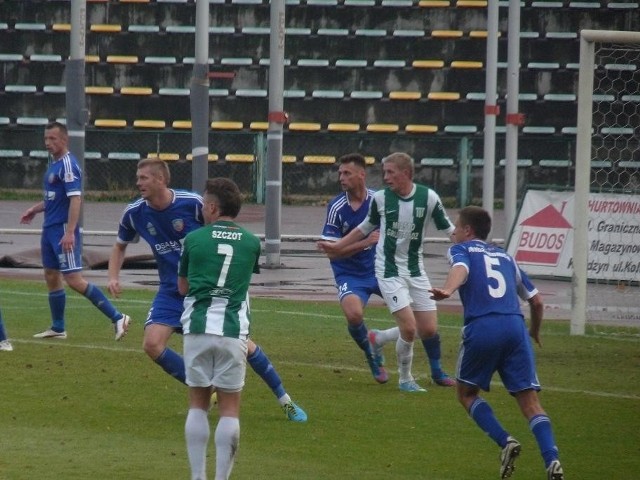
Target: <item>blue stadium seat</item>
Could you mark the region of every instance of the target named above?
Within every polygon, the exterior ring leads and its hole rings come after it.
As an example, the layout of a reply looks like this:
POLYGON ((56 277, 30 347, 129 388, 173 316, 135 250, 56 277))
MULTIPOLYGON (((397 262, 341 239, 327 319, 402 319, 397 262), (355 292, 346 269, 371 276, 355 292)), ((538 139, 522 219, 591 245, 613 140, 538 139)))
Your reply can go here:
POLYGON ((144 59, 144 63, 149 64, 158 64, 170 65, 178 63, 176 57, 172 56, 146 56, 144 59))
POLYGON ((209 89, 209 93, 208 91, 210 97, 228 97, 229 95, 229 90, 227 89, 209 89))
POLYGON ((6 149, 0 149, 0 158, 22 158, 23 154, 22 150, 6 149))
POLYGON ((337 59, 335 63, 336 67, 359 68, 363 68, 367 66, 368 62, 364 59, 337 59))
MULTIPOLYGON (((269 35, 270 33, 270 28, 268 27, 260 27, 253 26, 249 27, 244 27, 240 30, 242 34, 251 35, 269 35)), ((228 30, 224 33, 234 33, 232 32, 228 30)), ((229 28, 231 27, 226 27, 229 28)))
POLYGON ((340 99, 344 98, 345 94, 342 90, 312 90, 312 98, 336 99, 340 99))
POLYGON ((210 26, 209 29, 209 33, 212 34, 216 35, 225 34, 234 34, 235 32, 235 27, 231 26, 210 26))
POLYGON ((329 65, 329 60, 325 59, 312 59, 308 58, 310 59, 300 59, 296 62, 298 66, 313 67, 328 67, 329 65))
POLYGON ((394 29, 392 34, 394 37, 415 38, 425 37, 425 32, 422 30, 400 29, 394 29))
POLYGON ((23 60, 24 58, 22 54, 12 53, 0 53, 0 62, 19 62, 23 60))
POLYGON ((66 86, 64 85, 47 85, 43 86, 43 93, 60 94, 65 94, 66 92, 66 86))
POLYGON ((285 28, 285 34, 288 35, 295 35, 306 36, 311 35, 311 29, 309 28, 302 28, 288 27, 290 28, 285 28))
MULTIPOLYGON (((259 65, 262 66, 270 66, 270 59, 268 58, 261 58, 259 61, 259 65)), ((283 65, 286 66, 290 66, 291 64, 291 60, 287 58, 286 57, 283 61, 283 65)))
POLYGON ((123 160, 140 161, 141 157, 140 153, 136 152, 128 152, 112 152, 108 153, 108 160, 123 160))
POLYGON ((160 27, 157 25, 129 25, 127 28, 128 31, 134 33, 157 33, 160 31, 160 27))
POLYGON ((169 25, 165 27, 165 31, 168 33, 191 34, 195 34, 195 26, 187 25, 169 25))
POLYGON ((338 28, 320 28, 317 30, 317 34, 323 36, 347 36, 349 35, 349 31, 348 29, 338 28))
POLYGON ((384 96, 382 91, 372 91, 366 90, 368 91, 352 91, 350 94, 350 98, 355 99, 373 100, 380 99, 384 96))
POLYGON ((47 117, 31 117, 21 116, 16 118, 16 122, 18 125, 33 126, 43 126, 50 122, 47 117))
POLYGON ((404 68, 406 65, 406 61, 404 60, 380 59, 373 62, 374 67, 391 68, 404 68))
POLYGON ((576 1, 570 1, 569 4, 569 8, 584 9, 599 9, 601 6, 600 2, 576 1))
MULTIPOLYGON (((516 159, 516 164, 518 168, 525 168, 530 167, 533 165, 533 161, 530 159, 516 159)), ((499 162, 499 166, 503 167, 506 166, 506 159, 501 159, 499 162)))
POLYGON ((572 162, 566 159, 542 159, 538 162, 540 167, 549 168, 567 168, 571 166, 572 162))
POLYGON ((547 135, 555 133, 555 127, 551 126, 524 126, 521 131, 526 134, 538 134, 547 135))
POLYGON ((546 101, 559 102, 572 102, 576 101, 576 95, 574 94, 545 94, 542 98, 546 101))
POLYGON ((356 29, 354 33, 355 33, 356 36, 375 37, 383 37, 387 35, 387 31, 382 29, 356 29))
POLYGON ((445 133, 464 134, 474 134, 478 132, 478 127, 474 125, 446 125, 444 128, 445 133))
POLYGON ((235 92, 236 97, 244 97, 263 98, 267 98, 268 93, 266 89, 253 89, 248 88, 244 89, 237 89, 235 92))
POLYGON ((36 93, 37 89, 38 88, 34 85, 5 85, 5 92, 10 93, 36 93))
POLYGON ((44 23, 34 22, 33 23, 29 22, 16 22, 14 26, 14 30, 29 31, 46 31, 46 26, 44 23))
POLYGON ((454 158, 426 157, 420 160, 420 165, 424 166, 433 167, 452 167, 454 164, 454 158))
POLYGON ((44 159, 48 159, 49 157, 49 152, 46 150, 30 150, 29 153, 29 157, 34 158, 44 159))
POLYGON ((221 58, 220 63, 221 65, 242 66, 251 66, 253 63, 253 59, 248 57, 224 57, 226 58, 221 58))
POLYGON ((166 88, 160 88, 158 92, 160 94, 158 95, 167 96, 189 96, 190 94, 190 90, 186 88, 170 88, 164 87, 166 88))
POLYGON ((62 61, 62 57, 61 55, 53 54, 33 54, 29 56, 30 61, 37 62, 60 62, 62 61))
POLYGON ((628 9, 633 10, 633 9, 637 10, 640 9, 640 3, 636 2, 606 2, 607 4, 607 8, 612 9, 628 9))
POLYGON ((300 99, 305 98, 306 94, 307 93, 303 90, 284 90, 283 93, 283 97, 286 98, 296 98, 300 99))

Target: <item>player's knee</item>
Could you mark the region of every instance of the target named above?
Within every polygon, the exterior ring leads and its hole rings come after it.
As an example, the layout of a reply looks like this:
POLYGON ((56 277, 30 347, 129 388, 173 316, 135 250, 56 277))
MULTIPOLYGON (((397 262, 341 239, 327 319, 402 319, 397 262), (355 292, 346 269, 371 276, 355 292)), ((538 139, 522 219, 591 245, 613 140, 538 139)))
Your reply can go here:
POLYGON ((165 348, 165 345, 155 339, 151 338, 145 338, 143 341, 143 350, 151 359, 155 360, 161 355, 165 348))

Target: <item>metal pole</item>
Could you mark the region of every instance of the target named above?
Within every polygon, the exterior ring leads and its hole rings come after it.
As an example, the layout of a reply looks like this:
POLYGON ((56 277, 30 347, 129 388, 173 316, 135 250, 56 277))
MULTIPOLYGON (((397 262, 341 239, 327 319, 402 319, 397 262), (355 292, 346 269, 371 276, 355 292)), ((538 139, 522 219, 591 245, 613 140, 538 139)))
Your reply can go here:
POLYGON ((518 129, 522 121, 522 116, 518 113, 519 97, 520 27, 520 0, 509 0, 508 37, 507 96, 507 115, 505 156, 506 160, 505 171, 505 192, 504 199, 505 227, 504 238, 508 238, 516 216, 517 190, 518 129))
POLYGON ((208 174, 208 161, 209 101, 208 97, 209 83, 208 75, 209 35, 209 0, 198 0, 196 4, 195 60, 193 70, 190 93, 190 106, 192 125, 192 190, 202 193, 208 174))
POLYGON ((495 141, 496 117, 499 113, 497 102, 497 75, 499 4, 498 0, 489 0, 488 7, 487 34, 487 52, 485 98, 485 124, 483 158, 483 184, 482 203, 483 207, 493 217, 495 191, 495 141))
POLYGON ((270 10, 270 57, 269 80, 269 105, 267 141, 265 212, 265 246, 266 268, 280 268, 281 234, 282 160, 283 124, 287 121, 283 108, 284 72, 285 24, 285 0, 272 0, 270 10))
MULTIPOLYGON (((87 180, 85 166, 85 130, 88 119, 88 111, 85 105, 85 55, 86 47, 85 43, 86 25, 86 0, 72 0, 71 9, 70 56, 66 63, 66 93, 65 98, 66 122, 69 138, 69 150, 76 156, 81 170, 85 176, 82 185, 82 193, 83 195, 87 180)), ((80 213, 79 224, 80 230, 82 233, 84 221, 83 207, 80 213)))

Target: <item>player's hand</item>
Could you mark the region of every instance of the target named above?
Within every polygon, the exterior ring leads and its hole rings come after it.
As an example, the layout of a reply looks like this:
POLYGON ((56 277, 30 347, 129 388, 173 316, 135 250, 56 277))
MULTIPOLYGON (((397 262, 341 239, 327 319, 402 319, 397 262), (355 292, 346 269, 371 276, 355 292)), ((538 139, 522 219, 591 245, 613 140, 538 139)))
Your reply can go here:
POLYGON ((75 236, 73 231, 67 231, 63 236, 60 242, 60 246, 61 245, 64 252, 68 252, 73 250, 75 243, 75 236))
POLYGON ((448 298, 451 297, 452 292, 449 291, 441 288, 433 288, 429 290, 428 290, 431 294, 430 298, 437 301, 439 300, 443 300, 448 298))
POLYGON ((538 346, 542 348, 542 344, 540 339, 539 330, 535 331, 533 330, 535 329, 530 329, 529 332, 530 337, 538 344, 538 346))
POLYGON ((378 242, 380 235, 380 231, 378 230, 373 230, 375 231, 371 232, 367 238, 368 244, 370 246, 376 245, 378 242))
POLYGON ((119 297, 121 293, 121 288, 119 282, 119 280, 115 279, 117 280, 109 280, 107 285, 107 289, 111 295, 115 298, 119 298, 119 297))
POLYGON ((317 249, 322 252, 327 253, 331 253, 333 249, 333 243, 335 242, 330 242, 321 240, 316 243, 317 249))
POLYGON ((30 207, 29 209, 24 212, 21 217, 20 222, 22 224, 30 224, 36 214, 30 207))

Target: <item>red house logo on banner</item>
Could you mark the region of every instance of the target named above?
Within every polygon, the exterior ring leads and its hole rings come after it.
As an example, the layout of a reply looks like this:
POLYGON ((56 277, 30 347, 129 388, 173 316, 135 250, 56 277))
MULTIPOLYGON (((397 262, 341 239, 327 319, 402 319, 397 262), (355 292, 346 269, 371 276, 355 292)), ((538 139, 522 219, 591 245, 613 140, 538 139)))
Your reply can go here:
MULTIPOLYGON (((520 224, 522 228, 521 234, 518 240, 515 255, 516 261, 523 264, 528 264, 552 266, 557 266, 562 251, 567 241, 569 231, 572 227, 562 214, 562 211, 558 211, 553 205, 549 205, 526 219, 520 224)), ((566 202, 563 202, 562 209, 563 211, 566 202)))

